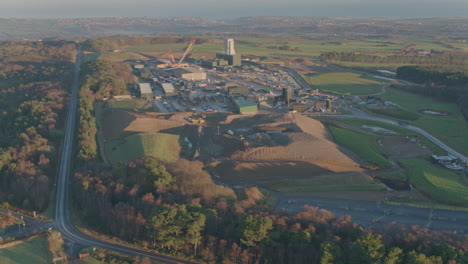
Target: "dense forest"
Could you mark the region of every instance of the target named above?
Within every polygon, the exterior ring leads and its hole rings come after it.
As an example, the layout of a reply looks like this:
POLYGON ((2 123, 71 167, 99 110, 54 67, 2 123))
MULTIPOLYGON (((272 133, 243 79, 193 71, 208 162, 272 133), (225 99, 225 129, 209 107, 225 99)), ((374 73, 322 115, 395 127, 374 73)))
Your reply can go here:
POLYGON ((320 54, 320 59, 330 62, 338 62, 342 61, 349 62, 372 63, 391 64, 406 64, 429 65, 468 65, 468 55, 460 53, 452 53, 434 54, 419 56, 421 55, 406 55, 402 54, 385 56, 380 56, 355 52, 328 52, 320 54))
POLYGON ((74 43, 63 41, 38 41, 32 42, 24 41, 12 42, 0 42, 0 125, 0 199, 23 208, 41 211, 47 208, 52 185, 55 180, 55 171, 57 152, 63 133, 61 129, 72 76, 73 64, 76 54, 76 49, 74 43))
POLYGON ((307 205, 301 212, 291 215, 284 213, 273 213, 266 203, 262 193, 254 186, 237 192, 213 183, 209 174, 203 171, 201 163, 183 160, 166 165, 149 157, 123 164, 119 168, 109 169, 93 161, 75 173, 73 187, 74 200, 81 217, 92 227, 99 231, 137 244, 143 248, 194 259, 208 263, 384 263, 464 263, 468 261, 466 240, 468 236, 459 235, 452 232, 434 232, 414 226, 408 227, 389 225, 383 230, 376 231, 366 230, 352 222, 350 217, 336 217, 328 211, 307 205))
POLYGON ((402 89, 427 96, 430 96, 439 99, 458 103, 463 114, 468 121, 468 68, 461 66, 442 66, 405 66, 397 68, 397 78, 410 81, 421 85, 402 85, 394 84, 394 88, 402 89))
MULTIPOLYGON (((444 66, 439 65, 435 66, 405 66, 397 68, 397 78, 406 80, 411 81, 417 83, 434 83, 437 85, 455 86, 459 86, 464 89, 468 89, 468 68, 463 66, 444 66)), ((468 65, 468 61, 466 65, 464 66, 468 65)))

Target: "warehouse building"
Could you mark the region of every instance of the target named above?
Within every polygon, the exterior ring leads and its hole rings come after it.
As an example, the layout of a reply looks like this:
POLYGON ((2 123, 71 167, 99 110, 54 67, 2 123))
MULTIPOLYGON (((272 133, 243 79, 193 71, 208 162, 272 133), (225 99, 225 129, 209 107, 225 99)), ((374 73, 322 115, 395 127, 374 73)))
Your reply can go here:
POLYGON ((153 93, 151 87, 149 83, 140 83, 139 86, 140 93, 140 97, 143 98, 149 99, 153 98, 153 93))
POLYGON ((247 88, 243 87, 239 87, 233 86, 235 87, 229 87, 228 90, 228 94, 231 95, 247 95, 249 92, 247 88))
POLYGON ((236 112, 242 114, 252 114, 257 112, 258 111, 258 107, 256 103, 254 101, 250 100, 246 100, 242 98, 232 100, 234 101, 234 105, 236 109, 236 112))
POLYGON ((177 91, 172 83, 162 83, 161 85, 163 89, 165 96, 176 96, 178 94, 177 91))
POLYGON ((207 79, 206 74, 206 72, 200 70, 188 68, 176 68, 178 69, 173 69, 171 72, 172 75, 176 78, 194 81, 205 80, 207 79))
POLYGON ((215 68, 221 66, 227 66, 229 65, 228 61, 221 59, 211 59, 207 60, 203 60, 202 63, 202 67, 204 67, 210 69, 215 68))
POLYGON ((239 54, 229 55, 227 54, 219 53, 215 55, 218 60, 223 60, 228 62, 228 65, 233 66, 241 66, 241 55, 239 54))

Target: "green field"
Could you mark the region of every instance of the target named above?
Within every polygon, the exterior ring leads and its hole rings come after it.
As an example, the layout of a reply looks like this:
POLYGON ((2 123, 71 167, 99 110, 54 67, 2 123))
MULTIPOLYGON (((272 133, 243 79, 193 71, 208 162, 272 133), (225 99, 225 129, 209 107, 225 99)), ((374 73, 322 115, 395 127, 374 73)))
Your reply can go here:
MULTIPOLYGON (((341 122, 361 129, 362 125, 366 125, 380 127, 396 132, 400 134, 408 136, 417 137, 421 142, 427 146, 437 155, 445 155, 446 151, 443 150, 433 143, 424 137, 416 133, 399 126, 392 126, 392 125, 376 121, 367 120, 361 119, 343 119, 339 121, 341 122)), ((381 135, 386 135, 385 133, 381 135)))
POLYGON ((379 167, 391 167, 391 165, 388 161, 384 156, 384 153, 377 144, 377 137, 375 136, 361 134, 345 128, 337 126, 333 124, 327 124, 327 125, 331 132, 336 143, 352 151, 358 156, 365 162, 369 164, 375 165, 379 167))
MULTIPOLYGON (((289 40, 282 38, 258 38, 238 37, 236 40, 236 51, 245 55, 250 54, 260 56, 280 56, 284 55, 289 56, 318 56, 323 52, 329 52, 333 51, 344 52, 364 52, 374 54, 387 55, 398 51, 405 46, 405 43, 401 43, 385 44, 379 43, 374 40, 350 40, 342 39, 335 41, 311 40, 293 38, 289 40), (283 45, 287 45, 290 49, 282 50, 278 49, 283 45)), ((128 47, 126 50, 132 52, 167 52, 168 48, 177 53, 181 53, 187 45, 179 43, 167 44, 145 45, 128 47)), ((214 44, 213 43, 196 45, 193 49, 193 53, 216 53, 222 51, 222 44, 214 44)))
MULTIPOLYGON (((454 49, 442 43, 424 40, 406 39, 388 39, 384 41, 378 41, 374 39, 345 39, 337 38, 329 40, 315 40, 292 37, 293 38, 284 37, 280 38, 270 37, 263 38, 243 37, 236 37, 236 51, 241 54, 271 57, 280 56, 318 57, 321 53, 328 52, 358 52, 381 56, 386 56, 396 54, 402 49, 411 46, 416 49, 455 50, 456 46, 453 43, 454 49)), ((118 53, 108 54, 108 56, 135 59, 139 56, 137 52, 167 52, 169 47, 176 54, 176 58, 182 53, 187 45, 182 43, 174 43, 170 44, 163 44, 132 46, 126 48, 125 50, 118 53)), ((198 57, 196 53, 210 53, 214 54, 222 51, 222 43, 217 44, 209 43, 204 44, 195 45, 192 52, 194 57, 198 57)), ((342 62, 338 64, 345 66, 368 67, 383 67, 393 69, 403 65, 396 64, 361 63, 342 62)), ((221 39, 224 37, 207 37, 213 39, 221 39)), ((464 45, 458 43, 456 45, 464 45)))
POLYGON ((322 92, 327 93, 331 93, 341 95, 362 95, 373 94, 379 92, 384 84, 384 82, 365 78, 359 74, 347 72, 338 72, 336 73, 327 73, 309 77, 305 76, 305 78, 313 87, 317 88, 322 92))
POLYGON ((31 263, 38 264, 42 263, 47 264, 52 262, 49 256, 48 247, 47 241, 45 236, 41 236, 28 241, 27 241, 15 246, 9 247, 11 248, 0 249, 0 263, 5 264, 26 264, 31 263))
POLYGON ((292 192, 314 192, 337 191, 366 191, 387 190, 386 186, 382 184, 374 182, 367 176, 356 174, 354 175, 333 175, 322 177, 311 177, 310 179, 306 179, 282 181, 277 181, 266 184, 264 187, 274 191, 291 193, 292 192))
POLYGON ((166 162, 172 162, 180 158, 179 156, 181 148, 179 145, 179 136, 159 133, 143 133, 129 136, 122 139, 112 140, 110 144, 110 159, 114 162, 134 160, 144 156, 151 156, 166 162))
POLYGON ((141 99, 133 99, 131 100, 112 100, 107 102, 107 104, 108 108, 122 110, 140 111, 145 112, 155 112, 155 109, 152 103, 147 100, 141 99))
POLYGON ((400 164, 407 169, 408 178, 413 186, 426 195, 437 201, 457 205, 461 205, 465 206, 468 205, 468 186, 461 181, 461 177, 465 177, 462 173, 458 173, 433 165, 427 161, 419 159, 402 159, 404 160, 399 160, 400 164))
POLYGON ((419 118, 410 124, 412 124, 425 130, 434 136, 443 141, 453 148, 462 153, 468 156, 468 124, 461 113, 458 106, 454 103, 450 103, 438 101, 432 98, 398 90, 390 88, 388 88, 386 94, 381 96, 386 100, 392 101, 400 106, 404 110, 419 116, 419 118), (447 116, 441 116, 419 113, 420 109, 431 109, 445 111, 451 114, 447 116))

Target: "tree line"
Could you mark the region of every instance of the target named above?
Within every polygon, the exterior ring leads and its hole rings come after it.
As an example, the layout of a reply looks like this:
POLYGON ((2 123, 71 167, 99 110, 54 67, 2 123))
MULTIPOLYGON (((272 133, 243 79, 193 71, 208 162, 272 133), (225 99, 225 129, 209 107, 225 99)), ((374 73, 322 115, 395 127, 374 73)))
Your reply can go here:
POLYGON ((79 124, 78 133, 78 151, 77 156, 80 161, 92 160, 97 158, 97 151, 96 132, 97 134, 96 119, 94 113, 94 104, 96 100, 101 100, 104 98, 111 98, 116 95, 128 94, 127 87, 127 83, 134 80, 131 74, 131 69, 129 65, 124 63, 112 63, 108 61, 99 59, 85 63, 82 67, 81 76, 82 81, 80 85, 78 107, 79 124))
POLYGON ((352 222, 351 216, 337 217, 327 210, 306 206, 299 212, 291 215, 284 212, 274 213, 266 203, 262 193, 255 187, 248 188, 235 192, 231 189, 214 184, 209 174, 202 170, 203 164, 181 160, 173 164, 164 164, 152 158, 143 158, 132 162, 122 163, 118 168, 110 169, 94 162, 76 172, 74 176, 73 189, 74 200, 80 216, 89 226, 107 234, 118 237, 147 249, 197 260, 203 263, 383 263, 466 263, 468 246, 465 242, 468 236, 442 231, 436 232, 413 226, 408 227, 391 224, 380 230, 367 230, 352 222))
POLYGON ((0 183, 0 199, 13 205, 32 210, 41 211, 47 209, 52 185, 55 180, 55 172, 58 146, 63 135, 62 126, 66 104, 69 94, 67 90, 71 83, 72 71, 76 53, 75 45, 67 41, 57 42, 43 42, 39 43, 23 41, 15 41, 0 43, 0 183))
POLYGON ((392 64, 405 64, 428 65, 460 65, 460 66, 468 64, 468 55, 461 53, 455 53, 433 54, 423 56, 415 55, 404 55, 400 54, 398 55, 380 56, 356 52, 325 52, 320 55, 320 59, 330 62, 350 62, 369 63, 392 64))

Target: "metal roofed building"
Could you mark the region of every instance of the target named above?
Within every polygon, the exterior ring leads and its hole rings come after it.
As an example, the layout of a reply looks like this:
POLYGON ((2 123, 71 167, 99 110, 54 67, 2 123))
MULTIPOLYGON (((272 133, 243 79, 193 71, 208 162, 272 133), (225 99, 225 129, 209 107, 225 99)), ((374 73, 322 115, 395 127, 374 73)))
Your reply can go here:
POLYGON ((200 70, 188 68, 177 68, 172 70, 172 74, 177 78, 181 78, 187 80, 196 81, 201 80, 205 80, 207 79, 206 72, 200 70))
POLYGON ((153 93, 151 87, 149 83, 140 83, 139 86, 140 94, 141 98, 146 98, 148 99, 153 98, 153 93))
POLYGON ((250 100, 246 100, 242 98, 237 98, 239 99, 234 99, 234 105, 236 109, 236 113, 237 112, 241 114, 250 114, 255 113, 258 111, 258 107, 256 103, 254 101, 250 100))
POLYGON ((177 92, 173 84, 171 83, 162 83, 161 85, 163 89, 165 95, 168 96, 173 96, 177 95, 177 92))

